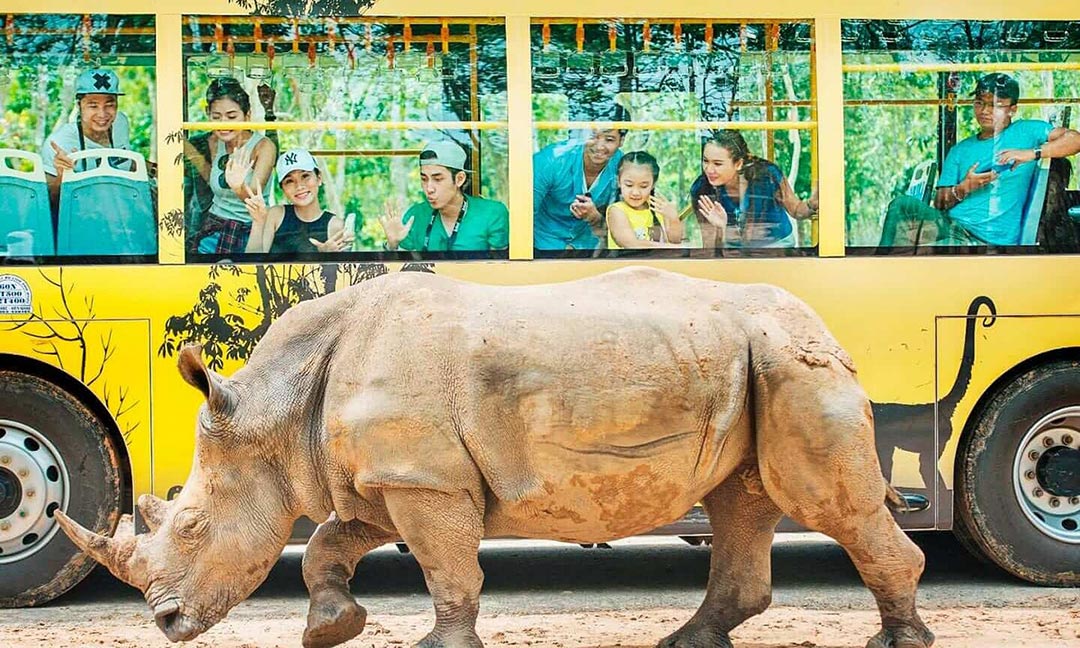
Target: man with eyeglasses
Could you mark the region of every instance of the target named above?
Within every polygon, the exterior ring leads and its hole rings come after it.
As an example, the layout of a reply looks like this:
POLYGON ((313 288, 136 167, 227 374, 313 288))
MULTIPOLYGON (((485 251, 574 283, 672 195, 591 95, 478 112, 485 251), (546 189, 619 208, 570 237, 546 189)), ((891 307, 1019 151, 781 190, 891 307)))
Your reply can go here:
POLYGON ((937 229, 937 243, 957 245, 1014 245, 1019 244, 1023 213, 1037 165, 1028 163, 1045 158, 1067 157, 1080 151, 1080 133, 1072 129, 1056 127, 1042 120, 1015 120, 1020 92, 1018 82, 1006 73, 992 73, 979 78, 973 93, 973 106, 979 132, 957 143, 946 156, 939 179, 933 208, 909 196, 901 196, 890 204, 883 231, 881 246, 890 246, 899 223, 933 223, 937 229))

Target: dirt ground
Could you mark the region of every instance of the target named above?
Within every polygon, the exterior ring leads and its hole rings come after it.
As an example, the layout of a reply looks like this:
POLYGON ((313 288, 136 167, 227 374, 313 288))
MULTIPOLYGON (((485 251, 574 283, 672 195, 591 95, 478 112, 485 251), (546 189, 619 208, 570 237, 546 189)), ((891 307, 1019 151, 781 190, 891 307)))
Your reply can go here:
MULTIPOLYGON (((684 609, 653 609, 624 612, 481 616, 478 630, 487 648, 534 646, 556 648, 641 648, 654 646, 657 640, 678 627, 693 611, 684 609)), ((945 648, 1030 647, 1051 648, 1080 647, 1080 609, 982 608, 927 609, 922 616, 937 636, 937 646, 945 648)), ((785 607, 774 607, 740 627, 733 635, 738 648, 861 648, 877 629, 878 615, 869 611, 816 611, 785 607)), ((71 618, 9 625, 0 621, 0 644, 6 648, 40 648, 44 646, 91 646, 160 647, 171 646, 156 628, 148 611, 124 611, 87 619, 71 618)), ((305 609, 296 601, 266 601, 239 606, 226 620, 196 640, 178 645, 205 648, 260 648, 300 646, 305 609)), ((397 648, 410 646, 424 635, 432 622, 432 615, 381 615, 372 615, 362 635, 344 645, 354 648, 397 648)))

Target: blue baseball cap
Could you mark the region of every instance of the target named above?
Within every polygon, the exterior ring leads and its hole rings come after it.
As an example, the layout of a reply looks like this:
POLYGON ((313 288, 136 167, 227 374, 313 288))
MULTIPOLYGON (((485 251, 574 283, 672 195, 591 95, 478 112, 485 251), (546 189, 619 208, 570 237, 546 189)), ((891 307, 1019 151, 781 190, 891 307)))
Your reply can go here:
POLYGON ((119 79, 116 73, 111 70, 103 68, 95 68, 82 71, 76 80, 75 91, 76 96, 91 94, 124 95, 120 92, 119 79))

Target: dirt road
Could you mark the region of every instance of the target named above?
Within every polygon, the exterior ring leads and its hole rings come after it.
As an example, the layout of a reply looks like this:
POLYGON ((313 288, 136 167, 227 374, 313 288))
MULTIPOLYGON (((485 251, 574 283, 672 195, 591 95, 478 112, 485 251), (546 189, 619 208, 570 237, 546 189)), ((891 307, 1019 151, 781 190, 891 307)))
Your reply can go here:
MULTIPOLYGON (((676 541, 648 543, 633 541, 605 550, 562 545, 493 543, 480 554, 486 577, 479 632, 488 648, 531 646, 557 648, 631 648, 651 646, 690 617, 701 598, 708 566, 708 549, 688 547, 676 541)), ((1080 591, 1040 588, 1016 581, 965 556, 950 538, 935 537, 921 540, 929 565, 920 590, 920 610, 938 638, 937 646, 948 648, 1020 647, 1061 648, 1080 646, 1080 591)), ((862 586, 844 553, 835 546, 812 537, 785 541, 774 547, 774 605, 765 613, 748 621, 732 635, 740 648, 861 648, 880 623, 871 596, 862 586)), ((138 593, 97 571, 76 590, 46 608, 0 611, 0 645, 4 648, 40 648, 44 646, 169 647, 138 593)), ((415 560, 390 548, 378 550, 364 560, 352 586, 369 613, 369 625, 361 636, 345 645, 355 648, 402 648, 424 636, 434 618, 415 560)), ((289 550, 254 597, 236 608, 222 623, 186 646, 221 648, 299 646, 308 602, 300 579, 299 553, 289 550)))

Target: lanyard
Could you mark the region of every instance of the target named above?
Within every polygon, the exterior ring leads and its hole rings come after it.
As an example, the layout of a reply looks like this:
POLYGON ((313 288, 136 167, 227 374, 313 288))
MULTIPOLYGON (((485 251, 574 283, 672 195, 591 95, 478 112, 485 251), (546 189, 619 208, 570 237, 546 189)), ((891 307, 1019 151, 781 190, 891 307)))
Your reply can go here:
MULTIPOLYGON (((448 238, 446 251, 451 251, 457 233, 461 222, 466 214, 468 203, 467 197, 463 193, 463 200, 462 205, 448 238)), ((438 210, 432 210, 431 218, 427 227, 421 251, 428 251, 431 235, 435 221, 440 215, 438 210)))
MULTIPOLYGON (((77 129, 79 140, 79 150, 82 151, 87 150, 83 130, 81 124, 81 113, 78 118, 77 129)), ((112 128, 110 125, 109 134, 109 147, 113 148, 112 132, 112 128)), ((87 162, 85 158, 81 160, 83 171, 87 171, 87 162)))

